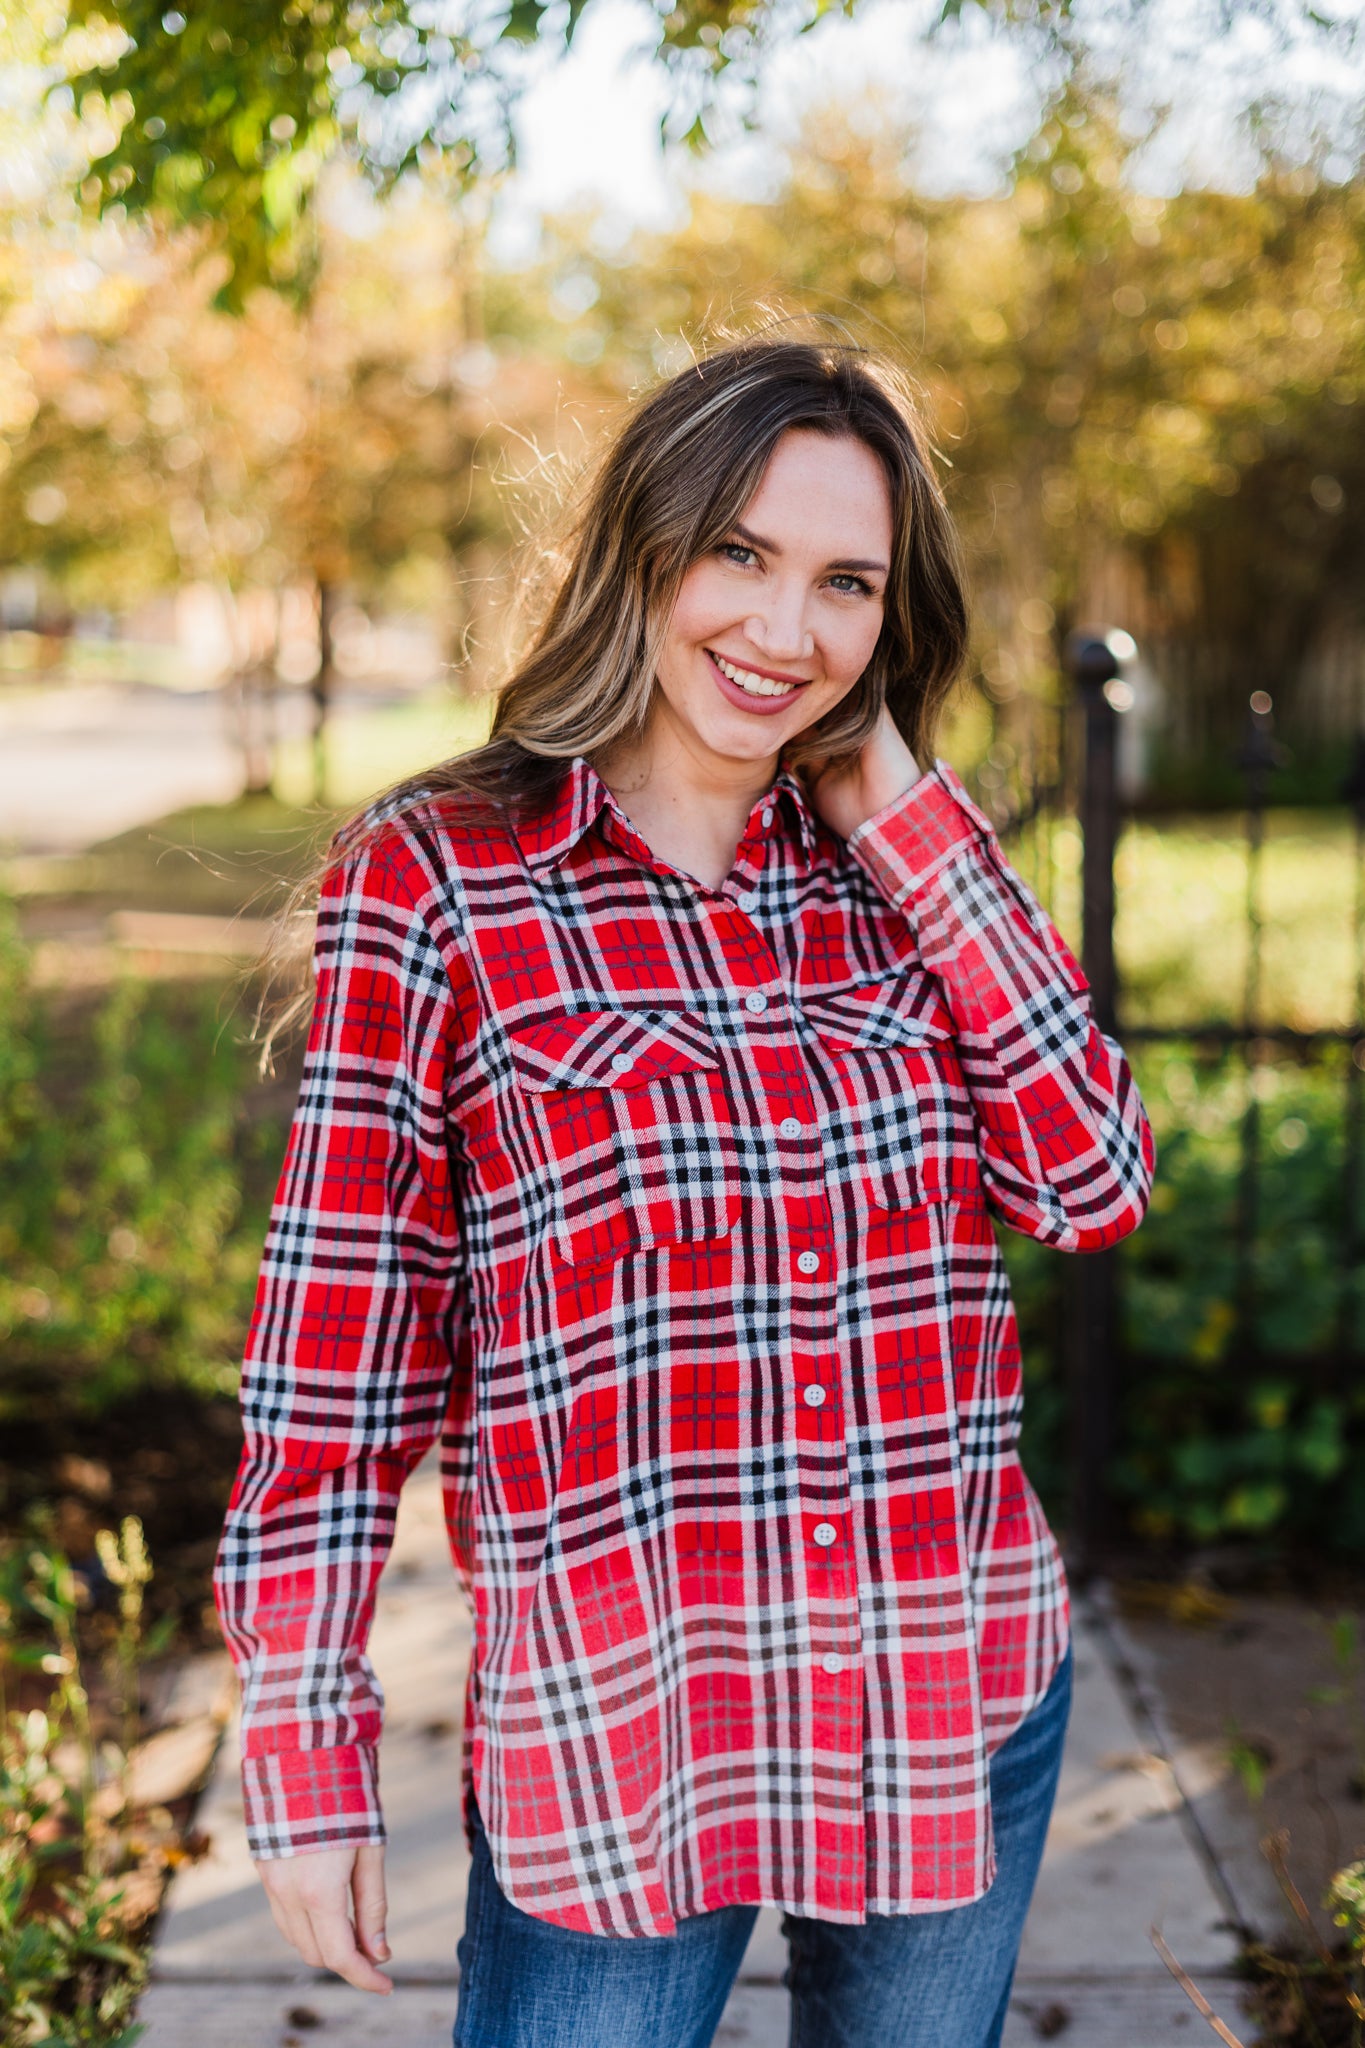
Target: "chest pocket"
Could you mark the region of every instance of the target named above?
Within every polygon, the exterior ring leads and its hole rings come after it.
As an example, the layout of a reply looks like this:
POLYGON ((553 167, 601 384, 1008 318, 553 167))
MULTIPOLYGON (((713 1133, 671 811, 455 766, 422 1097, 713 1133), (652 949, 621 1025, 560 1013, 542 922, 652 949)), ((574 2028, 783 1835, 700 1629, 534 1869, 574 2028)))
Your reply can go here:
POLYGON ((872 1210, 904 1210, 970 1193, 978 1185, 973 1117, 954 1046, 950 1015, 927 974, 917 971, 831 994, 804 993, 800 1002, 804 1024, 822 1052, 827 1102, 827 1169, 833 1178, 854 1185, 872 1210))
POLYGON ((740 1193, 730 1114, 714 1041, 700 1019, 688 1012, 601 1010, 560 1016, 512 1029, 510 1039, 516 1075, 538 1129, 550 1182, 555 1242, 563 1259, 578 1264, 614 1258, 630 1248, 711 1239, 726 1235, 738 1218, 740 1193))

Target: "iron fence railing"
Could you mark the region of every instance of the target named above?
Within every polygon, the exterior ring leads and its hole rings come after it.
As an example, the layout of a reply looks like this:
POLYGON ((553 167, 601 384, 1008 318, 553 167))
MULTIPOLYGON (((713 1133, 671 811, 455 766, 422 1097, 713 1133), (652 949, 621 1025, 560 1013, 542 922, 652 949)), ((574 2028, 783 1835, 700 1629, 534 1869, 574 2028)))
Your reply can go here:
MULTIPOLYGON (((1115 855, 1132 808, 1121 793, 1118 769, 1121 723, 1134 699, 1123 672, 1134 647, 1126 634, 1074 636, 1065 653, 1073 693, 1066 704, 1039 708, 1027 746, 991 750, 975 791, 1020 858, 1031 833, 1037 870, 1037 834, 1043 823, 1070 819, 1081 833, 1080 954, 1101 1027, 1133 1048, 1191 1047, 1239 1062, 1243 1084, 1235 1203, 1230 1221, 1234 1300, 1226 1366, 1243 1373, 1273 1360, 1262 1340, 1258 1271, 1267 1160, 1260 1072, 1274 1058, 1341 1053, 1342 1139, 1340 1151, 1339 1308, 1335 1346, 1321 1359, 1294 1358, 1293 1369, 1344 1386, 1365 1360, 1361 1323, 1365 1322, 1365 731, 1341 793, 1353 819, 1354 885, 1349 913, 1353 981, 1351 1017, 1343 1025, 1303 1028, 1270 1013, 1264 968, 1266 824, 1286 750, 1276 732, 1271 698, 1259 691, 1250 697, 1238 760, 1243 792, 1245 964, 1234 1017, 1192 1017, 1155 1025, 1125 1018, 1115 942, 1116 912, 1115 855)), ((1085 1569, 1107 1550, 1118 1531, 1112 1478, 1123 1392, 1142 1376, 1144 1358, 1124 1340, 1120 1298, 1122 1254, 1109 1252, 1067 1262, 1062 1338, 1068 1400, 1069 1534, 1073 1565, 1085 1569)), ((1038 893, 1050 897, 1046 873, 1038 893)))

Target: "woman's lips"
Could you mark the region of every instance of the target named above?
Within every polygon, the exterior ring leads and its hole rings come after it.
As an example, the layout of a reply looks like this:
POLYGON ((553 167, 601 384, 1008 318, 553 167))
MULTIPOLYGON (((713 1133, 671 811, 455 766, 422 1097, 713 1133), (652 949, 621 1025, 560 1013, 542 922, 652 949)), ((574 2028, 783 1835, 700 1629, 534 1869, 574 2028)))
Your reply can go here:
MULTIPOLYGON (((720 667, 714 654, 708 649, 706 653, 717 686, 723 696, 740 708, 758 715, 770 715, 790 704, 805 684, 796 680, 787 688, 774 695, 758 695, 746 690, 727 676, 720 667)), ((742 664, 732 663, 737 668, 742 664)))

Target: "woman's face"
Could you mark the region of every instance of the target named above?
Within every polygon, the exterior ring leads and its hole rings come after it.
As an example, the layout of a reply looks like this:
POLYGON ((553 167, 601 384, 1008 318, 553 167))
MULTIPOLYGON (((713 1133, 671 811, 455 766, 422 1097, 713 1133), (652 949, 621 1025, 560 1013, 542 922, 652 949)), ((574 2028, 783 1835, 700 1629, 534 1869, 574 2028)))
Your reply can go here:
POLYGON ((798 428, 780 438, 755 494, 719 547, 690 566, 683 580, 659 663, 656 714, 671 721, 692 751, 738 763, 768 760, 797 735, 821 719, 854 687, 872 655, 881 627, 892 540, 891 501, 880 461, 862 441, 798 428))

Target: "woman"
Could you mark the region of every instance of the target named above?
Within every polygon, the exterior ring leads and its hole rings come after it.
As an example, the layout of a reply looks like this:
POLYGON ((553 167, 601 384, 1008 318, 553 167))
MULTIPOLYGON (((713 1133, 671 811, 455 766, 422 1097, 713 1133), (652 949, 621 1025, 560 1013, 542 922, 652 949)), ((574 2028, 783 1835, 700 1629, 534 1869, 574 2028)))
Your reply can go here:
POLYGON ((543 630, 501 698, 490 746, 398 793, 346 837, 323 883, 308 1063, 265 1257, 244 1392, 248 1443, 219 1562, 220 1608, 245 1684, 245 1775, 251 1838, 279 1925, 308 1962, 387 1991, 376 1757, 381 1703, 363 1648, 402 1480, 440 1435, 453 1548, 477 1618, 466 1722, 466 1819, 474 1854, 455 2038, 458 2048, 688 2048, 710 2041, 760 1904, 785 1909, 795 2042, 806 2048, 982 2048, 997 2041, 1053 1793, 1069 1694, 1066 1596, 1056 1549, 1018 1462, 1019 1350, 990 1216, 1064 1250, 1108 1247, 1141 1220, 1152 1142, 1122 1053, 1095 1030, 1079 970, 948 767, 921 768, 964 651, 965 609, 953 535, 910 400, 885 365, 848 349, 762 338, 712 355, 647 396, 617 434, 597 475, 543 630))

